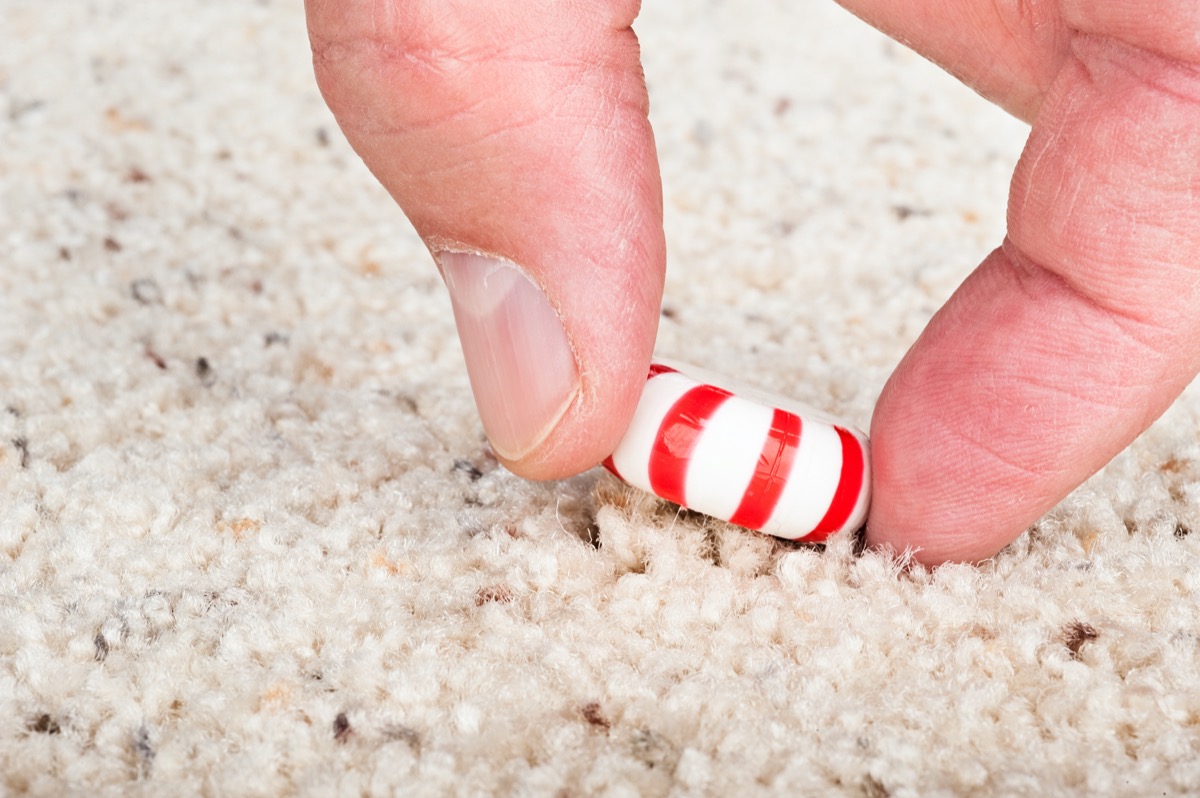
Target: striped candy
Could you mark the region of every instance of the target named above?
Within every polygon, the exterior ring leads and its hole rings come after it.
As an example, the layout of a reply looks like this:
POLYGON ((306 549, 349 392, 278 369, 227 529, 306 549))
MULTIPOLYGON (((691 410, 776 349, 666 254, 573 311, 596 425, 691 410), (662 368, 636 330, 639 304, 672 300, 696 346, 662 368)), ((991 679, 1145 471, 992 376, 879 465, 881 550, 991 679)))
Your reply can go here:
POLYGON ((864 522, 869 502, 869 448, 865 435, 816 411, 777 397, 765 396, 743 389, 733 392, 708 379, 688 375, 701 373, 693 367, 658 360, 651 365, 648 379, 628 431, 603 466, 625 482, 693 510, 778 537, 818 542, 841 530, 856 530, 864 522))

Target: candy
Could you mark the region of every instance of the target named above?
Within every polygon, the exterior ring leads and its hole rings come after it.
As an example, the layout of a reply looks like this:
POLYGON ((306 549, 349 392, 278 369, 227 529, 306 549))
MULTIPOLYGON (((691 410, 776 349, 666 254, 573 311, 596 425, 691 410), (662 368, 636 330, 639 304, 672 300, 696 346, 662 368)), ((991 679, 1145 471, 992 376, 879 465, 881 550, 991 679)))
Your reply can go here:
POLYGON ((870 499, 869 448, 866 435, 811 408, 744 388, 732 388, 724 380, 687 365, 656 359, 651 366, 645 387, 627 432, 603 466, 623 481, 687 508, 778 537, 817 543, 842 530, 856 530, 864 523, 870 499))

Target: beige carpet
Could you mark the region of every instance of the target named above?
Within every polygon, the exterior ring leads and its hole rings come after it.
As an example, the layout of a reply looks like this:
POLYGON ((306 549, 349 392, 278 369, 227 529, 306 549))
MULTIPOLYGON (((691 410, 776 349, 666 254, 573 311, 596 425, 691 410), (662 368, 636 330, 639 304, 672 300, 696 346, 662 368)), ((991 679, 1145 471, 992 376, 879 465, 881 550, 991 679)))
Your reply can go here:
MULTIPOLYGON (((985 567, 908 568, 841 538, 824 550, 781 544, 635 495, 597 471, 560 484, 529 484, 497 468, 483 444, 444 292, 420 242, 344 143, 313 86, 300 4, 275 1, 0 0, 0 793, 47 795, 993 795, 1147 795, 1200 793, 1200 533, 1200 396, 1190 390, 1142 440, 985 567)), ((1007 180, 1025 129, 825 0, 648 0, 640 23, 665 182, 670 268, 659 350, 866 423, 885 377, 936 307, 1001 235, 1007 180)))

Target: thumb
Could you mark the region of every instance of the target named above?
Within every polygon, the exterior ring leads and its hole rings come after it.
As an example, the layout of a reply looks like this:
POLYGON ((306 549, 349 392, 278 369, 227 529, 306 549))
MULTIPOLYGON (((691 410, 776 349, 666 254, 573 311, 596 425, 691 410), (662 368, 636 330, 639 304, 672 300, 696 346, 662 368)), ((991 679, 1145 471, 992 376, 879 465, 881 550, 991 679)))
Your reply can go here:
POLYGON ((318 85, 351 144, 402 208, 437 260, 450 293, 462 346, 480 417, 497 455, 513 471, 531 478, 559 478, 593 466, 614 449, 636 405, 655 338, 665 262, 660 181, 637 42, 630 26, 639 8, 636 0, 563 3, 546 0, 433 2, 429 0, 306 0, 318 85))

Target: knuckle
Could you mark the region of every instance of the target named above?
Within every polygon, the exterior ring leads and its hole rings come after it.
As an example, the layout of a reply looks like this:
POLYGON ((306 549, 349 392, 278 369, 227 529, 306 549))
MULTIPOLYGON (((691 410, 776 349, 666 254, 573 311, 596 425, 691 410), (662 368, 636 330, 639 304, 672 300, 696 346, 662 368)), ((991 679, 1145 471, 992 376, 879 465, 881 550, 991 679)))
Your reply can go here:
POLYGON ((444 127, 447 120, 461 123, 477 137, 529 126, 546 117, 586 114, 596 102, 638 108, 645 105, 636 40, 629 28, 637 3, 621 3, 623 14, 607 3, 558 3, 535 0, 500 4, 484 0, 450 3, 427 0, 354 0, 336 13, 327 12, 321 0, 309 0, 310 35, 318 84, 342 126, 372 136, 444 127))

